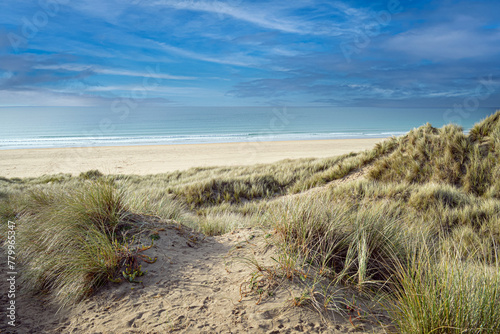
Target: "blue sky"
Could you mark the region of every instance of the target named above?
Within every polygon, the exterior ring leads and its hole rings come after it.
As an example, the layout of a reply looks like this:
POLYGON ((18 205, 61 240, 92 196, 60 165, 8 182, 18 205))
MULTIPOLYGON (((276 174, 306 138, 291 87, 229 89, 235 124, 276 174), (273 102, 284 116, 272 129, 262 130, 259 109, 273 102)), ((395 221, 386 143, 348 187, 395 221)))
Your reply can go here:
POLYGON ((107 106, 122 99, 153 106, 366 106, 389 107, 450 107, 457 103, 500 108, 500 1, 326 1, 158 0, 42 0, 38 1, 3 0, 0 4, 0 106, 107 106))

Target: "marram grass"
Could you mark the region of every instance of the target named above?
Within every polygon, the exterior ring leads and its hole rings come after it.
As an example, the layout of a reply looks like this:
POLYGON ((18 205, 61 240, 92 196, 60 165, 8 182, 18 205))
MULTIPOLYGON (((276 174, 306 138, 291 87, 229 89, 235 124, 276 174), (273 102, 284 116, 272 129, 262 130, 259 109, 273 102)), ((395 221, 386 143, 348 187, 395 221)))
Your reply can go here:
POLYGON ((439 257, 433 259, 427 250, 421 255, 415 257, 398 271, 397 281, 400 287, 395 290, 391 301, 390 312, 401 333, 421 334, 434 333, 440 334, 455 333, 500 333, 500 276, 498 263, 493 266, 473 261, 464 262, 459 258, 439 257))
POLYGON ((24 288, 34 291, 46 290, 51 292, 55 301, 62 306, 76 302, 90 294, 114 274, 119 264, 119 245, 116 240, 116 231, 125 211, 122 195, 109 182, 86 182, 76 189, 34 189, 27 194, 26 205, 18 214, 17 225, 17 255, 22 264, 22 283, 24 288))
POLYGON ((399 209, 391 205, 336 203, 322 196, 310 196, 299 200, 292 198, 277 203, 270 210, 270 219, 274 221, 274 226, 281 243, 288 246, 288 251, 298 252, 300 256, 322 267, 327 267, 332 270, 334 279, 359 286, 372 286, 376 288, 385 285, 387 280, 394 274, 394 258, 404 258, 401 245, 406 236, 405 231, 401 226, 402 222, 398 219, 399 209))

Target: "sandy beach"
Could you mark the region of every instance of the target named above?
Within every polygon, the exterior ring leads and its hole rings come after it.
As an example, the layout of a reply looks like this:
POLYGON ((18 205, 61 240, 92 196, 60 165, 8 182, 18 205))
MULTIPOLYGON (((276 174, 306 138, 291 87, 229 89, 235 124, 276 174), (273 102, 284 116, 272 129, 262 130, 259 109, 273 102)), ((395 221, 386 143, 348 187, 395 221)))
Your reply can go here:
POLYGON ((36 177, 46 174, 69 173, 75 175, 93 169, 97 169, 106 174, 134 174, 141 175, 163 173, 188 169, 194 167, 249 165, 261 163, 270 163, 285 159, 310 158, 318 158, 329 157, 372 148, 376 143, 385 140, 380 138, 373 139, 355 139, 261 142, 176 145, 68 148, 0 150, 0 176, 9 178, 18 177, 36 177))

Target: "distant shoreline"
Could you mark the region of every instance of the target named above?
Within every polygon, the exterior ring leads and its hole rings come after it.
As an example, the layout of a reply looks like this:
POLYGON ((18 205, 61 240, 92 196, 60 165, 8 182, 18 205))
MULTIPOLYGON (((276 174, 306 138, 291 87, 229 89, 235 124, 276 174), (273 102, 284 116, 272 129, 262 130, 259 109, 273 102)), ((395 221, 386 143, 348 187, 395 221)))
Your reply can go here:
POLYGON ((60 137, 38 138, 10 139, 0 139, 0 151, 9 150, 43 149, 105 147, 149 146, 180 145, 228 144, 229 143, 235 144, 253 142, 277 142, 300 141, 340 140, 363 139, 381 139, 393 136, 400 136, 405 134, 409 131, 388 131, 377 133, 340 133, 321 134, 321 133, 266 135, 249 134, 203 135, 155 136, 143 136, 93 137, 60 137))
POLYGON ((369 149, 386 138, 368 138, 366 139, 344 139, 250 142, 202 144, 150 145, 122 146, 111 146, 68 148, 5 149, 0 151, 0 176, 9 178, 20 177, 35 177, 47 174, 69 173, 75 175, 93 169, 97 169, 106 174, 133 174, 142 175, 164 173, 198 167, 249 165, 263 163, 271 163, 286 159, 311 158, 324 158, 369 149))

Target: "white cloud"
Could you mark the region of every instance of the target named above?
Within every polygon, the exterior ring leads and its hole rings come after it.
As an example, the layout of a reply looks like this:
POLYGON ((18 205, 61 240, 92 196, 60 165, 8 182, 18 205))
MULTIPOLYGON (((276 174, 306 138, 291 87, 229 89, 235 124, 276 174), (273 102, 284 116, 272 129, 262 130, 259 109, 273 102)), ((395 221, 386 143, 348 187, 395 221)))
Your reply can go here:
MULTIPOLYGON (((306 2, 286 2, 288 3, 273 2, 257 5, 242 0, 226 1, 215 0, 211 1, 175 0, 159 0, 151 3, 151 5, 158 6, 166 6, 180 10, 187 10, 211 13, 222 17, 226 16, 255 25, 262 28, 274 30, 282 32, 303 35, 324 35, 337 36, 354 30, 347 27, 351 23, 345 23, 346 27, 342 27, 339 23, 329 20, 326 22, 322 20, 315 21, 311 20, 305 20, 293 15, 287 15, 287 13, 296 9, 311 6, 310 1, 306 2)), ((335 4, 327 3, 333 8, 335 12, 341 15, 357 21, 367 18, 366 11, 359 9, 354 9, 340 2, 333 3, 335 4)))
POLYGON ((83 1, 69 1, 65 5, 73 8, 91 17, 95 17, 99 18, 104 19, 109 22, 118 22, 118 18, 123 12, 126 8, 123 2, 113 1, 89 0, 83 1))
POLYGON ((271 49, 271 54, 278 55, 278 56, 293 57, 303 54, 304 53, 299 51, 293 50, 291 50, 287 48, 281 47, 275 47, 271 49))
POLYGON ((34 69, 51 70, 61 70, 78 72, 89 71, 95 73, 109 75, 126 76, 139 77, 160 79, 175 80, 192 80, 197 79, 194 77, 182 76, 178 76, 162 73, 158 73, 158 67, 154 69, 150 68, 143 72, 134 71, 118 69, 111 69, 98 67, 89 65, 79 64, 63 64, 61 65, 37 65, 33 67, 34 69))
POLYGON ((13 72, 9 71, 4 71, 0 73, 0 79, 9 79, 13 76, 13 72))
POLYGON ((178 9, 207 12, 222 15, 226 15, 236 19, 248 22, 264 28, 276 30, 284 32, 301 34, 305 34, 309 33, 298 27, 297 23, 271 16, 268 12, 264 12, 257 10, 249 11, 243 9, 243 1, 238 1, 238 7, 228 5, 228 4, 222 1, 212 1, 208 2, 204 1, 158 1, 153 4, 160 5, 164 5, 178 9))
MULTIPOLYGON (((158 85, 145 88, 148 92, 158 93, 154 96, 158 96, 163 94, 181 96, 196 96, 198 97, 202 95, 207 96, 221 95, 224 94, 218 91, 204 88, 196 87, 178 87, 158 85)), ((142 89, 142 86, 126 85, 115 85, 111 86, 90 86, 85 88, 85 91, 90 92, 131 92, 138 89, 142 89)))

